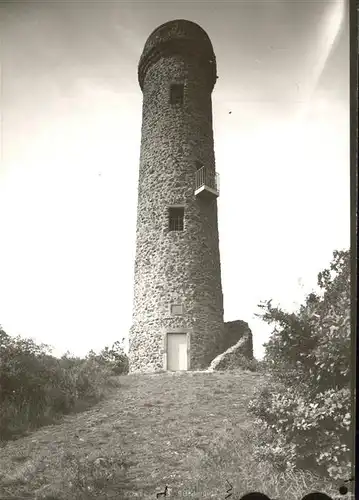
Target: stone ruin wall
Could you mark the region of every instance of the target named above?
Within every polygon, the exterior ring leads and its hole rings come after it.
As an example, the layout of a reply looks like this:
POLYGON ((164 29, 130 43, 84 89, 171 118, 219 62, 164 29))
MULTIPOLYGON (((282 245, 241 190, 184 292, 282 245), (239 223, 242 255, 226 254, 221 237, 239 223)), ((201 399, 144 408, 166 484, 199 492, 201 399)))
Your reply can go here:
POLYGON ((247 323, 240 320, 224 323, 223 349, 222 353, 214 358, 210 364, 208 371, 233 369, 240 368, 243 362, 243 358, 250 360, 254 360, 253 351, 253 344, 252 333, 247 323))

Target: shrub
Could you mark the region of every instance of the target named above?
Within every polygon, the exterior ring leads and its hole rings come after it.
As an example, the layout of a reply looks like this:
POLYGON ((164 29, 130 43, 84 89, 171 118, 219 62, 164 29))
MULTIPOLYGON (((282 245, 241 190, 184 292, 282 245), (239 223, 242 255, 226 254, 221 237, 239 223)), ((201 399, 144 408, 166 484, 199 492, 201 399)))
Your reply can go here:
POLYGON ((100 364, 109 366, 113 374, 116 375, 128 374, 129 370, 129 361, 127 356, 124 351, 123 345, 118 341, 116 341, 111 348, 105 347, 98 355, 91 350, 87 358, 96 360, 100 364))
POLYGON ((119 372, 124 373, 127 359, 120 346, 116 346, 112 353, 107 347, 103 351, 109 356, 90 355, 83 359, 66 354, 59 359, 50 354, 50 348, 43 344, 38 346, 32 339, 13 338, 7 335, 0 326, 0 431, 1 439, 9 439, 47 423, 51 422, 59 416, 94 403, 100 400, 105 394, 109 386, 113 385, 114 373, 119 372))
POLYGON ((353 441, 350 430, 351 419, 350 362, 350 253, 344 251, 335 253, 330 268, 318 274, 319 292, 310 294, 298 312, 289 314, 277 307, 272 307, 271 300, 260 306, 264 312, 261 317, 268 323, 276 326, 266 347, 264 363, 272 377, 270 385, 257 393, 250 404, 250 410, 256 418, 257 436, 256 453, 259 459, 268 459, 281 468, 311 468, 333 478, 342 478, 350 472, 350 449, 353 441))
POLYGON ((298 313, 289 314, 278 308, 271 307, 271 300, 259 306, 265 311, 261 318, 268 323, 276 325, 269 341, 265 346, 266 350, 265 360, 268 364, 274 377, 288 385, 301 385, 306 392, 321 392, 331 388, 340 388, 350 385, 350 348, 351 344, 350 327, 350 255, 349 251, 336 252, 329 268, 318 274, 319 293, 313 293, 309 294, 304 305, 300 309, 298 313))
POLYGON ((348 412, 351 396, 349 389, 345 388, 339 391, 329 390, 324 393, 317 394, 309 404, 304 395, 290 388, 281 387, 277 384, 261 390, 250 403, 249 408, 253 415, 257 417, 257 427, 255 454, 258 460, 270 460, 279 470, 308 469, 336 479, 350 477, 350 449, 352 445, 352 440, 349 432, 350 426, 350 413, 348 412))

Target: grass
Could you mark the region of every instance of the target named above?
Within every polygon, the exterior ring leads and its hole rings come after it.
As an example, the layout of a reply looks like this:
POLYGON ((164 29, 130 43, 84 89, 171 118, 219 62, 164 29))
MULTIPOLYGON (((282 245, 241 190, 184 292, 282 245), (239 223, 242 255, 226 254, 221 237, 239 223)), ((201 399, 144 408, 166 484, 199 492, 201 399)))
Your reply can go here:
POLYGON ((118 377, 119 388, 110 393, 107 399, 87 411, 64 417, 60 423, 44 427, 25 437, 6 443, 0 450, 0 496, 31 496, 45 500, 124 499, 131 498, 152 499, 168 485, 168 498, 225 499, 228 482, 233 486, 231 500, 235 500, 248 491, 261 491, 273 499, 298 500, 311 491, 321 491, 337 497, 337 487, 305 471, 277 474, 268 463, 256 463, 252 457, 252 424, 247 412, 247 406, 255 388, 265 380, 264 374, 242 371, 205 373, 191 372, 177 374, 131 375, 118 377))

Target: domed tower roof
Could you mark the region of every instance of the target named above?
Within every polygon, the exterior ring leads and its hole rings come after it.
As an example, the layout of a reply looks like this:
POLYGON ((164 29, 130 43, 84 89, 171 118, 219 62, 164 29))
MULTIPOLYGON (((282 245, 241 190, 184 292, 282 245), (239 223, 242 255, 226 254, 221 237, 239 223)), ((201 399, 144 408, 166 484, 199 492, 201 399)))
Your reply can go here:
POLYGON ((146 42, 139 62, 138 71, 139 84, 142 90, 147 71, 149 67, 163 57, 167 57, 178 54, 181 54, 187 57, 193 57, 197 59, 197 63, 202 66, 208 75, 208 82, 211 89, 212 90, 216 81, 216 61, 215 56, 211 42, 207 34, 200 26, 193 22, 181 19, 167 22, 155 29, 148 38, 146 42))

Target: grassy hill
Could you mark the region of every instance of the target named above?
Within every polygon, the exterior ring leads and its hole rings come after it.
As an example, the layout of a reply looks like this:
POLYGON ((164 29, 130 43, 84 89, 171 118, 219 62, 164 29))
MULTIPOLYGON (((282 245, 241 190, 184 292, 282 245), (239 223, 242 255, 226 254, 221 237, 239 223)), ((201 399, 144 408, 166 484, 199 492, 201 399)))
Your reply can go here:
POLYGON ((261 491, 274 499, 299 499, 306 493, 315 490, 334 494, 330 484, 326 484, 308 473, 286 474, 275 473, 268 464, 254 462, 251 453, 251 419, 247 413, 247 405, 256 387, 264 383, 265 375, 251 372, 236 371, 232 372, 211 372, 164 373, 153 375, 131 375, 118 377, 119 387, 110 391, 108 398, 89 410, 65 417, 57 425, 50 425, 17 440, 5 443, 0 449, 0 496, 30 496, 49 500, 107 498, 125 499, 129 498, 156 499, 156 494, 168 486, 167 498, 220 499, 227 497, 228 481, 234 486, 231 500, 239 499, 247 491, 261 491))

